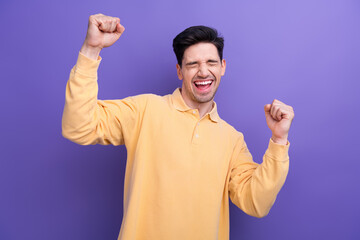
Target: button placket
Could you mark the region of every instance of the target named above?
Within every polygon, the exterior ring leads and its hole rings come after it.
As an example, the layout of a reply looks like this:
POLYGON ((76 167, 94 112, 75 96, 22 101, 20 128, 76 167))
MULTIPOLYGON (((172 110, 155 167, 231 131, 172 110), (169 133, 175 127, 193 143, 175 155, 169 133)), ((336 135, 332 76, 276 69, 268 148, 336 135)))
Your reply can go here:
POLYGON ((192 140, 191 140, 193 144, 198 144, 199 142, 200 137, 199 130, 200 123, 201 119, 200 120, 199 114, 197 110, 198 109, 191 109, 189 112, 196 120, 195 124, 192 126, 194 126, 193 131, 192 140))
POLYGON ((194 131, 192 132, 194 132, 193 137, 193 143, 199 143, 200 137, 199 129, 200 125, 200 120, 197 122, 196 123, 194 127, 194 131))

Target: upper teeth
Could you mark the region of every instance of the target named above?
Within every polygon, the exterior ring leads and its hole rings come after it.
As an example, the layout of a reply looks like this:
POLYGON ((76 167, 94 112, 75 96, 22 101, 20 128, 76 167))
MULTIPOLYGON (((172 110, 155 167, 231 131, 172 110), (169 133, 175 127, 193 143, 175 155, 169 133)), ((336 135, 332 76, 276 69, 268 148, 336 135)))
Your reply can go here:
POLYGON ((213 81, 204 81, 200 82, 196 82, 197 85, 206 85, 211 83, 213 81))

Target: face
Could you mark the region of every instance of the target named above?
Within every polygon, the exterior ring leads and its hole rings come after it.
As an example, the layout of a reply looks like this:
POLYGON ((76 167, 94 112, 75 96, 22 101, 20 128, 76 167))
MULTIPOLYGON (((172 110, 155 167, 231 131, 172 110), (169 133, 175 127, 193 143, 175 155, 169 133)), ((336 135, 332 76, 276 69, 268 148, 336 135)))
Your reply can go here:
POLYGON ((212 103, 214 97, 220 82, 221 76, 224 76, 226 65, 225 59, 221 60, 220 59, 216 46, 211 43, 199 43, 189 47, 185 50, 182 62, 182 68, 177 63, 177 72, 179 79, 183 81, 182 86, 182 95, 185 101, 189 106, 194 108, 203 103, 212 103))

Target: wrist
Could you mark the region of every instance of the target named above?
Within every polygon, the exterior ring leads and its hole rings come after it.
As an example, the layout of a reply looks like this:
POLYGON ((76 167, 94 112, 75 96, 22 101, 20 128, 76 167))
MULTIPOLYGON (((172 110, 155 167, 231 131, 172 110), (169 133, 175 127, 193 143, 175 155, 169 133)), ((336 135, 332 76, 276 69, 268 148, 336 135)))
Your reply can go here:
POLYGON ((271 140, 275 143, 283 145, 287 145, 288 140, 286 135, 286 137, 279 137, 273 136, 272 135, 271 140))
POLYGON ((101 49, 100 47, 94 47, 88 46, 88 45, 84 43, 82 47, 81 48, 80 52, 84 55, 92 59, 97 60, 100 53, 101 49))

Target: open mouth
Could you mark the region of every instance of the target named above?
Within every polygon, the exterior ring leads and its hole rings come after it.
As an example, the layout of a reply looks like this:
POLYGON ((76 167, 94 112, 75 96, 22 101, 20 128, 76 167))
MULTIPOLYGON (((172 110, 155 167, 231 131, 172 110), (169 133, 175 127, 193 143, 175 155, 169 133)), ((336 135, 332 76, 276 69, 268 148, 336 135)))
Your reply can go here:
POLYGON ((200 80, 194 81, 194 84, 197 89, 201 91, 204 91, 210 88, 214 81, 215 80, 209 79, 211 80, 200 80))

